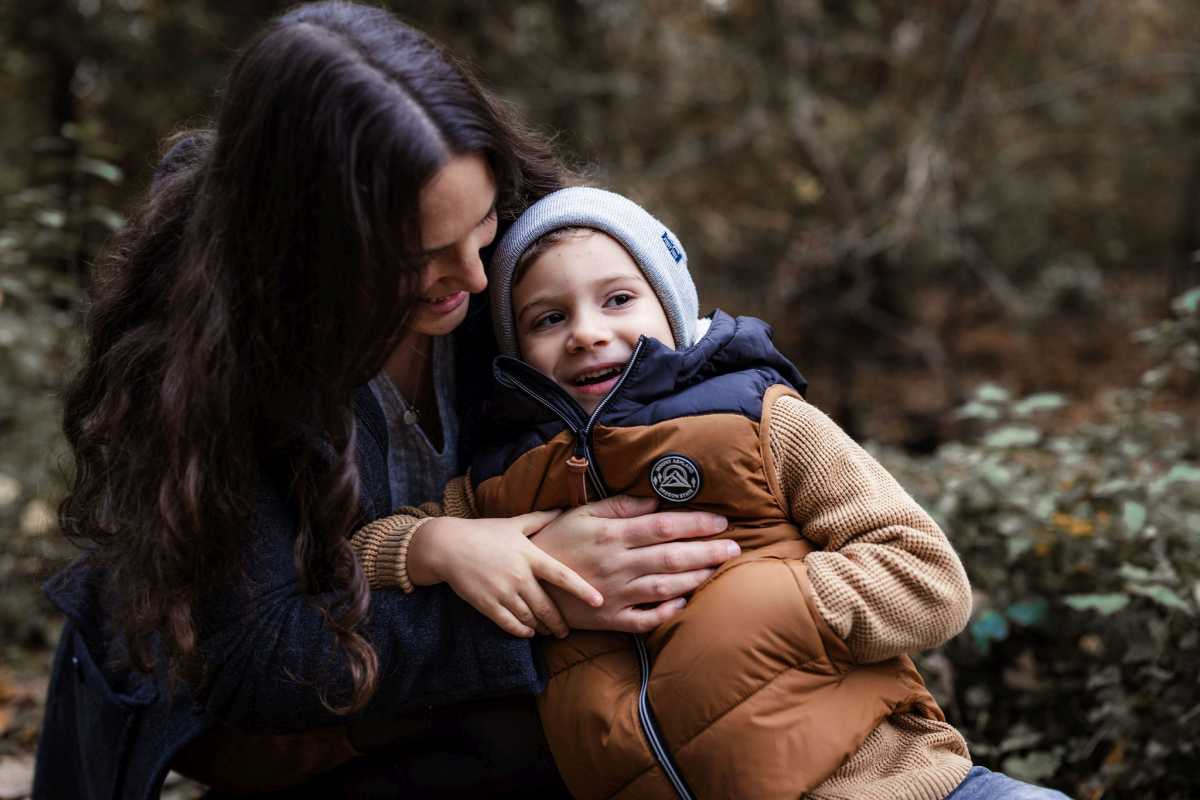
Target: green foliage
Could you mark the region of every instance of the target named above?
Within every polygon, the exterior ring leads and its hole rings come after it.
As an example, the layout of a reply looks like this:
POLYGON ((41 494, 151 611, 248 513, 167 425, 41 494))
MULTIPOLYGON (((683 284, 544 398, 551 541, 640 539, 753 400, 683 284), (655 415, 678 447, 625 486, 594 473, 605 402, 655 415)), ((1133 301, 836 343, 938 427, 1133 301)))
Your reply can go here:
POLYGON ((1136 385, 1117 390, 1105 399, 1099 419, 1063 430, 1050 412, 1069 406, 1062 396, 1039 394, 1017 399, 998 386, 982 385, 958 415, 981 427, 976 442, 944 445, 931 459, 888 458, 889 464, 941 521, 966 564, 976 592, 976 608, 967 632, 943 648, 954 668, 955 690, 945 699, 955 721, 969 738, 976 758, 1022 778, 1054 784, 1080 797, 1192 797, 1200 793, 1200 681, 1200 438, 1194 422, 1164 407, 1164 388, 1193 387, 1200 374, 1200 290, 1191 290, 1172 303, 1172 316, 1136 334, 1153 355, 1153 365, 1136 385))

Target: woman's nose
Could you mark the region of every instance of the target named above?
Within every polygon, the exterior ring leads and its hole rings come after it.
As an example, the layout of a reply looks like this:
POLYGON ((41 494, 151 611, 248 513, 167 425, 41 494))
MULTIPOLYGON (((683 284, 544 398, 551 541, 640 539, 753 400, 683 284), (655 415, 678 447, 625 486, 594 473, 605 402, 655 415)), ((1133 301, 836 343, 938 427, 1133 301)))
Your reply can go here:
POLYGON ((482 292, 487 286, 486 273, 478 250, 465 250, 447 255, 430 263, 424 278, 424 285, 430 286, 443 282, 452 282, 456 288, 472 293, 482 292))
POLYGON ((459 265, 460 277, 463 289, 471 293, 478 293, 483 291, 487 286, 486 272, 480 254, 478 250, 471 250, 463 255, 459 265))

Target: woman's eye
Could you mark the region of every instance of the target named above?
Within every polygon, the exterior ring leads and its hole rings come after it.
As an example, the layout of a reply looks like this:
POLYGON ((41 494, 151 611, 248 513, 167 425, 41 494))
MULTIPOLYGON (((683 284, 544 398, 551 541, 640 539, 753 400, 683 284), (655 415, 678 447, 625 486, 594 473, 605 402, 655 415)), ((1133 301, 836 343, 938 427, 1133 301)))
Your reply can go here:
POLYGON ((605 304, 606 306, 611 307, 621 306, 633 301, 635 298, 633 294, 626 292, 618 292, 609 297, 605 304))

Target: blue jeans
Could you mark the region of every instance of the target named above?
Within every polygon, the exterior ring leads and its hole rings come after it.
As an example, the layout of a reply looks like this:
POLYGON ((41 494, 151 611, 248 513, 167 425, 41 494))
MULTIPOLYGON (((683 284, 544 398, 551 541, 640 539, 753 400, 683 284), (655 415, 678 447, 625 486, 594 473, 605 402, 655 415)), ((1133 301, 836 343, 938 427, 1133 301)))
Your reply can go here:
POLYGON ((948 796, 946 800, 1071 800, 1068 796, 1058 791, 1021 782, 1000 773, 993 772, 983 767, 974 766, 962 783, 948 796))

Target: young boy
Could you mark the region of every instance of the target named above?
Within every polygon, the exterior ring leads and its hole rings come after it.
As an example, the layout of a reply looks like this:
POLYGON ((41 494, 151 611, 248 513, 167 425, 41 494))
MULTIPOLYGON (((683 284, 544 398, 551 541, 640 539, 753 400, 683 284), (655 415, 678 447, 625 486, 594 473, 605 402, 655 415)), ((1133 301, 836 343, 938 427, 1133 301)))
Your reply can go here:
MULTIPOLYGON (((701 321, 683 247, 659 221, 624 197, 593 188, 570 188, 538 201, 515 223, 495 250, 490 277, 497 338, 503 353, 494 366, 499 385, 489 435, 466 478, 449 485, 443 510, 470 517, 501 517, 577 505, 617 493, 658 498, 663 504, 716 512, 726 517, 743 554, 723 565, 676 616, 645 637, 579 630, 544 647, 549 680, 538 707, 561 774, 575 797, 681 797, 946 798, 972 770, 964 740, 946 721, 905 653, 935 646, 963 629, 972 604, 965 571, 941 530, 878 463, 800 396, 804 379, 773 346, 765 323, 718 312, 701 321)), ((404 551, 385 540, 401 528, 385 522, 363 529, 354 541, 372 585, 409 585, 403 562, 381 565, 378 553, 404 551)))

